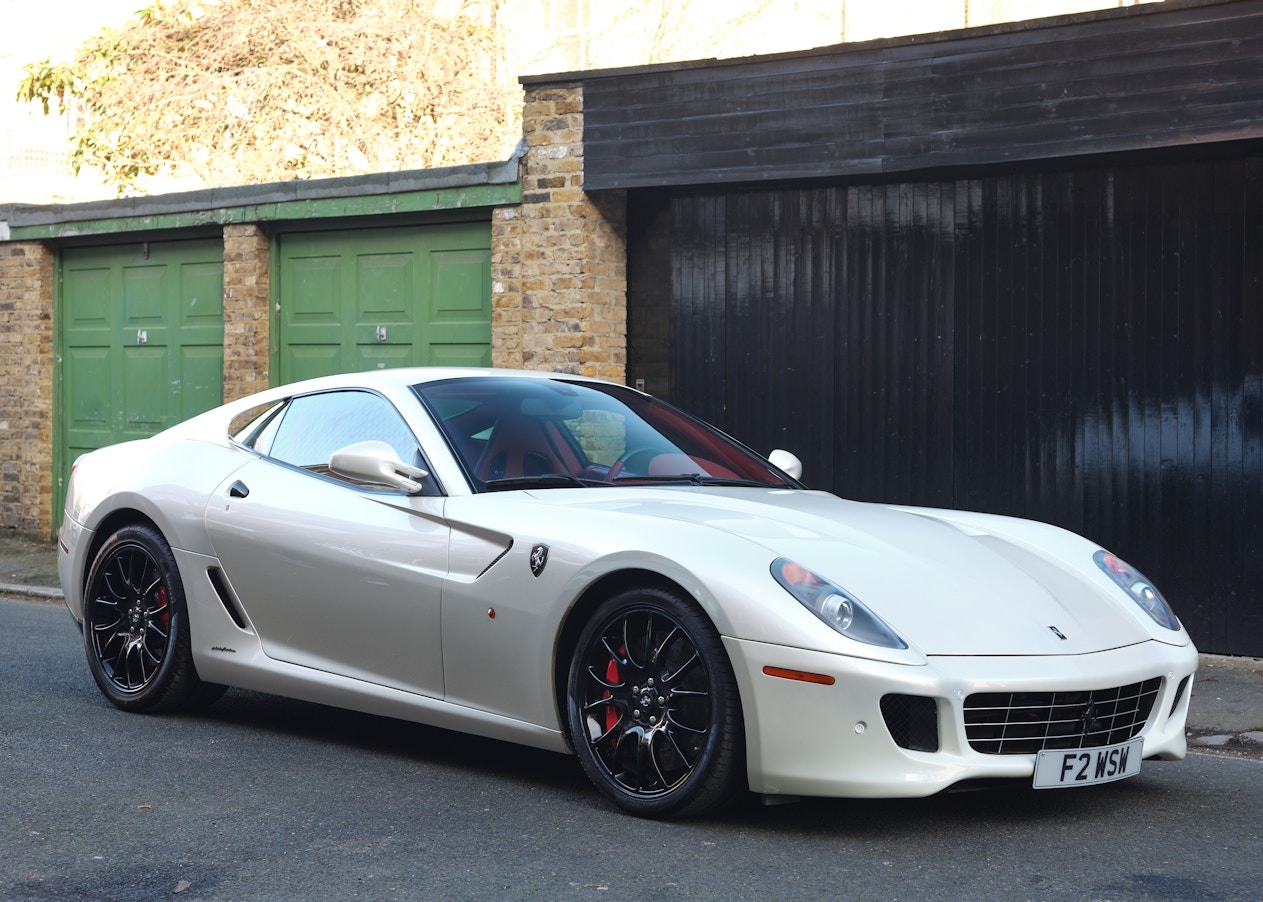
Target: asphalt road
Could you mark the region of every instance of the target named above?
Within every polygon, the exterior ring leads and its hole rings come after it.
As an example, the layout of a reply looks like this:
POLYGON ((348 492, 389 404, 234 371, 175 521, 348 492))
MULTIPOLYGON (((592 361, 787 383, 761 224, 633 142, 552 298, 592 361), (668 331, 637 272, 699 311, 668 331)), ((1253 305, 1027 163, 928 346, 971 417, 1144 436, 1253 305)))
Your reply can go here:
POLYGON ((573 759, 491 741, 234 690, 202 716, 155 717, 119 713, 101 698, 89 677, 77 631, 62 606, 0 599, 0 898, 17 900, 388 899, 923 899, 1256 900, 1263 888, 1263 762, 1198 755, 1176 764, 1148 763, 1138 778, 1094 789, 1038 792, 1026 789, 954 794, 921 801, 815 801, 766 809, 754 801, 720 818, 676 823, 643 822, 617 812, 594 794, 573 759))

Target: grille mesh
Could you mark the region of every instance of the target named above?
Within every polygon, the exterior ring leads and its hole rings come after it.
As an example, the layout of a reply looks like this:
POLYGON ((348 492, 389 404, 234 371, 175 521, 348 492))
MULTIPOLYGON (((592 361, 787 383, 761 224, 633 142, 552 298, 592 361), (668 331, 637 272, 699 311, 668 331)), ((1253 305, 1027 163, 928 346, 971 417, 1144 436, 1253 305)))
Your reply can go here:
POLYGON ((892 737, 900 747, 911 750, 937 753, 939 747, 937 702, 933 698, 892 694, 882 697, 880 704, 883 718, 892 737))
POLYGON ((964 713, 967 738, 972 749, 983 754, 1015 755, 1032 754, 1044 749, 1070 749, 1098 747, 1127 741, 1139 734, 1148 719, 1161 684, 1160 677, 1139 683, 1108 689, 1072 692, 975 693, 965 700, 964 713))

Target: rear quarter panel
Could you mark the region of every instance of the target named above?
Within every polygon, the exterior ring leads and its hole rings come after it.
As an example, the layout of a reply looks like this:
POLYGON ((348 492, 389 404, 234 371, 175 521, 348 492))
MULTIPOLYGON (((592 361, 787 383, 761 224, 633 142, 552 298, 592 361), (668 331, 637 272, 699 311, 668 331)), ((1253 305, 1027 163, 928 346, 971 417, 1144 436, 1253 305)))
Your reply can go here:
POLYGON ((212 551, 204 520, 204 511, 212 490, 247 460, 246 452, 227 446, 200 441, 159 437, 107 447, 82 456, 75 469, 67 497, 66 520, 61 536, 70 549, 70 561, 60 574, 71 610, 79 617, 77 600, 91 564, 93 549, 119 521, 145 519, 151 521, 173 548, 209 555, 212 551))

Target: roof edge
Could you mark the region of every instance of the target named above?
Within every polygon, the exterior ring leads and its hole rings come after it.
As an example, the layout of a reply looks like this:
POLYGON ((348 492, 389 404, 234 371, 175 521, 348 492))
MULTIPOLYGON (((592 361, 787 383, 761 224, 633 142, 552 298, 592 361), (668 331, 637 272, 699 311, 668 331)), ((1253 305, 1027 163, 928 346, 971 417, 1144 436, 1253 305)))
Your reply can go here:
POLYGON ((814 57, 869 52, 891 48, 933 44, 987 36, 1051 29, 1073 24, 1171 12, 1193 8, 1226 5, 1239 0, 1156 0, 1129 6, 1111 7, 1079 13, 1071 13, 942 31, 873 39, 867 41, 845 42, 801 50, 723 58, 711 58, 604 69, 575 70, 566 72, 519 76, 519 83, 525 86, 572 83, 631 75, 727 67, 814 57))
POLYGON ((12 232, 33 227, 51 227, 67 223, 96 221, 148 219, 197 215, 215 219, 215 212, 246 208, 281 208, 285 205, 402 195, 430 194, 441 191, 516 184, 519 177, 517 153, 507 160, 437 168, 307 180, 299 180, 67 204, 0 204, 0 222, 5 223, 3 231, 12 232))

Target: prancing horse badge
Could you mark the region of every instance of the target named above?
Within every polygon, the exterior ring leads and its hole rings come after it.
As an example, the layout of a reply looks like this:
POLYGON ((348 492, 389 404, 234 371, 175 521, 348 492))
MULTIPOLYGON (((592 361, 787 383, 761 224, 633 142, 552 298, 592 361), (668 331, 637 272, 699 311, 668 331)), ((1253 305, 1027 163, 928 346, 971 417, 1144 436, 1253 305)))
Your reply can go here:
POLYGON ((537 544, 532 549, 530 556, 530 567, 533 574, 537 579, 540 576, 546 566, 549 550, 548 546, 543 544, 537 544))

